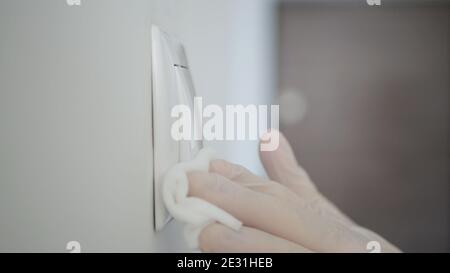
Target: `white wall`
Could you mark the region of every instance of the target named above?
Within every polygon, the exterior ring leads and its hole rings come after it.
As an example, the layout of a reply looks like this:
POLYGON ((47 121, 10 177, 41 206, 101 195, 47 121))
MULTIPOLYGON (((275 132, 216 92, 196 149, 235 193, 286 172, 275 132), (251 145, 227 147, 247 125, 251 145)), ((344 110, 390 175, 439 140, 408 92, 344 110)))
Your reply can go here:
MULTIPOLYGON (((83 251, 179 251, 184 249, 179 226, 173 220, 163 232, 154 234, 153 228, 151 118, 150 96, 151 86, 150 25, 155 23, 185 43, 198 93, 204 96, 205 101, 221 104, 238 101, 245 103, 269 100, 274 78, 268 77, 273 60, 265 58, 270 50, 270 34, 272 30, 265 22, 269 22, 271 1, 245 1, 119 0, 82 0, 81 7, 68 7, 64 0, 6 0, 0 2, 0 186, 0 251, 65 251, 65 244, 71 240, 80 241, 83 251)), ((240 160, 252 169, 260 169, 255 150, 249 145, 239 147, 232 143, 212 145, 226 158, 240 160), (246 156, 237 156, 237 151, 243 147, 246 156)))

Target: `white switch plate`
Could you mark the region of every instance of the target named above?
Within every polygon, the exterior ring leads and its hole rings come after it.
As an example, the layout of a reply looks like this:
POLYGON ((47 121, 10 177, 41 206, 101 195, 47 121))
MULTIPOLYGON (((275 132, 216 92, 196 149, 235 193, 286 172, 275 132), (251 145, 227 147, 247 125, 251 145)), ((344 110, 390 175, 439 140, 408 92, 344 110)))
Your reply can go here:
POLYGON ((152 26, 152 81, 153 125, 154 176, 153 182, 154 184, 154 212, 155 228, 157 231, 162 229, 171 218, 165 207, 162 196, 161 191, 163 179, 165 174, 170 167, 182 160, 188 160, 194 156, 202 146, 201 141, 175 141, 171 135, 171 127, 174 120, 171 116, 171 111, 174 106, 178 104, 188 105, 193 113, 193 103, 195 94, 184 49, 180 43, 161 30, 156 26, 152 26))

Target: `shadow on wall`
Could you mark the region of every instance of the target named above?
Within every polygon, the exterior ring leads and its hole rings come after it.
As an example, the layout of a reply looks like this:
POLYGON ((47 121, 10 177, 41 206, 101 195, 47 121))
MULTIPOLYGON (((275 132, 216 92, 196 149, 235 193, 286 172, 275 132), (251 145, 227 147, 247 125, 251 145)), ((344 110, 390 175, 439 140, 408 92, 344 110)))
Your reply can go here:
POLYGON ((399 246, 402 250, 415 252, 450 251, 450 230, 449 141, 449 25, 450 9, 448 4, 383 6, 379 8, 349 6, 305 5, 290 2, 280 5, 279 84, 281 95, 296 98, 301 111, 282 112, 282 129, 292 143, 299 161, 309 172, 321 191, 359 223, 378 232, 399 246), (299 118, 285 117, 297 113, 299 118))

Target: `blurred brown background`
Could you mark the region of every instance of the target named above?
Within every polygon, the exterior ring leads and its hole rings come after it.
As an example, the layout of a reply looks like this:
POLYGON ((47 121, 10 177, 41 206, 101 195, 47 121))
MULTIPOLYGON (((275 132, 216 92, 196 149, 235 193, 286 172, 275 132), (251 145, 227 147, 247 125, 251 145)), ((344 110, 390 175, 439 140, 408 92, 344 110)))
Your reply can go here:
POLYGON ((450 9, 448 3, 426 4, 407 1, 391 5, 385 0, 380 7, 370 7, 364 4, 341 5, 306 3, 302 1, 287 1, 281 4, 279 11, 279 85, 282 97, 287 95, 288 104, 295 102, 291 112, 282 112, 282 130, 292 143, 299 161, 308 171, 322 192, 360 224, 375 230, 406 251, 422 252, 437 251, 450 252, 449 113, 449 26, 450 9))

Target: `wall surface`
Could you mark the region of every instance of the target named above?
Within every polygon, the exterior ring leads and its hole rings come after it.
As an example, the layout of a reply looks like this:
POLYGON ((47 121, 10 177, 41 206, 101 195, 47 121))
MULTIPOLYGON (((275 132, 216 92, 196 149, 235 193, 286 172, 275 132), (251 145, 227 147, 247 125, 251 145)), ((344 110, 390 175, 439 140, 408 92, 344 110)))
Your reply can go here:
MULTIPOLYGON (((65 251, 66 242, 73 240, 80 241, 83 251, 180 251, 185 249, 179 225, 174 220, 161 232, 155 233, 153 229, 153 217, 151 93, 151 53, 150 24, 156 24, 185 43, 197 91, 208 102, 223 104, 231 100, 239 100, 240 82, 247 88, 256 90, 247 99, 269 100, 273 78, 267 77, 261 82, 257 82, 268 73, 272 60, 263 58, 271 48, 265 43, 273 30, 261 22, 271 18, 271 1, 247 1, 241 8, 238 1, 112 0, 81 0, 81 6, 68 6, 64 0, 5 0, 0 3, 0 251, 65 251), (238 60, 251 50, 250 59, 238 60), (244 38, 257 35, 250 40, 244 38)), ((212 143, 222 156, 230 159, 237 158, 237 146, 212 143)), ((246 146, 248 152, 243 163, 254 169, 260 169, 255 150, 246 146)))

